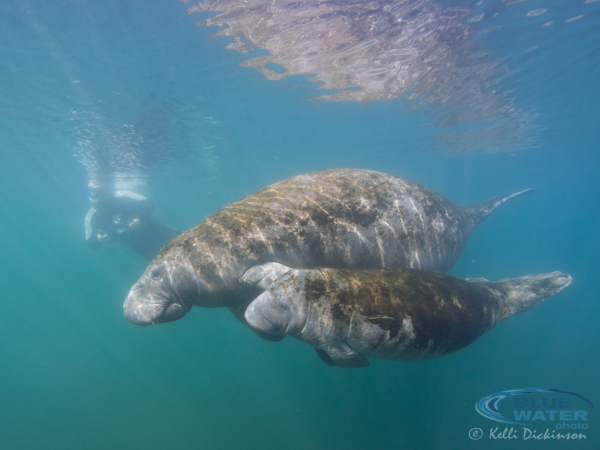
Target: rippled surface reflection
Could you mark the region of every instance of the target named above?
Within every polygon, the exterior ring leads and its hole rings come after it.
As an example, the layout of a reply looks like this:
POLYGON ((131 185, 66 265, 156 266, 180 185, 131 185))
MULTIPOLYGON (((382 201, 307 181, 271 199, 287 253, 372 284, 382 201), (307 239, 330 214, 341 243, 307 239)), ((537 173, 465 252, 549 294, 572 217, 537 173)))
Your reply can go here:
POLYGON ((474 41, 475 29, 469 24, 481 20, 467 7, 445 7, 428 0, 404 1, 368 1, 326 0, 308 1, 264 0, 206 0, 189 8, 188 13, 219 12, 215 16, 200 22, 198 26, 218 26, 222 28, 212 37, 231 36, 234 40, 226 47, 245 54, 257 49, 266 50, 270 53, 246 60, 240 65, 257 68, 268 80, 279 80, 292 75, 313 75, 309 80, 320 84, 318 88, 338 91, 321 95, 315 98, 337 102, 349 101, 361 102, 403 100, 412 109, 418 108, 433 114, 438 127, 447 128, 437 135, 445 144, 456 144, 460 151, 514 149, 532 146, 532 116, 514 107, 512 99, 495 91, 498 80, 509 74, 509 70, 474 41), (465 125, 472 125, 468 130, 460 129, 465 125), (280 66, 280 70, 274 69, 273 64, 280 66))

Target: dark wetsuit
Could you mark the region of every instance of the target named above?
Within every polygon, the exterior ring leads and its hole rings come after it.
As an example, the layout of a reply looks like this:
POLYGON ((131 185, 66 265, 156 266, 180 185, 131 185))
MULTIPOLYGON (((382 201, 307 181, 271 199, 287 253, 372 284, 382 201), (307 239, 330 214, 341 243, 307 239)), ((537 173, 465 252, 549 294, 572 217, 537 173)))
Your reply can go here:
POLYGON ((86 234, 86 240, 90 248, 97 249, 104 243, 120 242, 129 246, 138 253, 148 259, 152 259, 165 243, 178 234, 176 230, 155 220, 150 217, 154 208, 154 204, 143 196, 131 191, 120 190, 113 193, 112 197, 106 202, 100 203, 96 201, 86 216, 85 222, 86 234))

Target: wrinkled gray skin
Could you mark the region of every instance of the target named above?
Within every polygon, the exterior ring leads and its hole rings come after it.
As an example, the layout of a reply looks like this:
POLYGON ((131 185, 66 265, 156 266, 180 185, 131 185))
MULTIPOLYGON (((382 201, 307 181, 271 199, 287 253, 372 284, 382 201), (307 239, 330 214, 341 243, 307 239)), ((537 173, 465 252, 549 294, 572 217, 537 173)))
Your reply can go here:
POLYGON ((274 282, 261 283, 265 273, 282 273, 282 267, 267 265, 251 269, 243 276, 243 281, 251 285, 270 286, 246 308, 245 317, 249 326, 260 332, 280 337, 289 335, 314 347, 322 360, 328 364, 349 368, 365 367, 369 365, 367 357, 391 360, 420 360, 442 356, 466 347, 501 321, 536 305, 555 294, 571 283, 571 276, 557 272, 503 280, 495 282, 482 279, 462 280, 445 274, 422 270, 407 269, 350 271, 326 268, 306 270, 298 269, 290 270, 277 278, 274 282))
POLYGON ((390 175, 366 170, 342 169, 314 172, 286 179, 266 187, 222 209, 168 243, 147 268, 141 278, 132 288, 124 304, 124 316, 134 324, 145 325, 176 320, 184 316, 193 306, 212 307, 229 307, 236 317, 245 323, 244 312, 247 305, 261 290, 241 285, 238 280, 251 267, 268 262, 277 262, 293 268, 327 267, 349 269, 410 267, 446 271, 454 264, 460 255, 472 230, 499 205, 512 198, 533 191, 529 190, 490 200, 470 208, 461 208, 432 191, 414 182, 390 175))

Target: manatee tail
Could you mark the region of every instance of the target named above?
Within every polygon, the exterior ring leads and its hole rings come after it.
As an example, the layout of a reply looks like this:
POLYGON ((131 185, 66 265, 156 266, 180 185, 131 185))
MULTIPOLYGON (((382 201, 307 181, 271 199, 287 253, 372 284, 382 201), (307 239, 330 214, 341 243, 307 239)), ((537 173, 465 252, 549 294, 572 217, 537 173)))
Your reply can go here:
POLYGON ((536 189, 528 189, 505 196, 494 198, 470 207, 464 208, 466 214, 471 220, 471 229, 473 229, 479 225, 486 217, 498 207, 507 201, 520 196, 534 193, 536 189))
POLYGON ((569 286, 572 280, 571 276, 556 271, 551 273, 538 275, 530 275, 517 278, 507 279, 494 282, 483 279, 468 279, 469 282, 485 286, 497 295, 499 298, 502 309, 502 317, 498 320, 502 320, 522 312, 533 307, 556 294, 566 287, 569 286))

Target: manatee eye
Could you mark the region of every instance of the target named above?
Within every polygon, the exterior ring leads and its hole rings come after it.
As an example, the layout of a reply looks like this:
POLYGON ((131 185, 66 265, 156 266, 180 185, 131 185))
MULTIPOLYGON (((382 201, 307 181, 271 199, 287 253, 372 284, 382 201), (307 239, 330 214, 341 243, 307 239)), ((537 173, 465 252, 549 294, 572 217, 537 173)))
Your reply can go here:
POLYGON ((162 279, 162 270, 158 269, 155 269, 151 274, 151 278, 157 281, 162 279))

